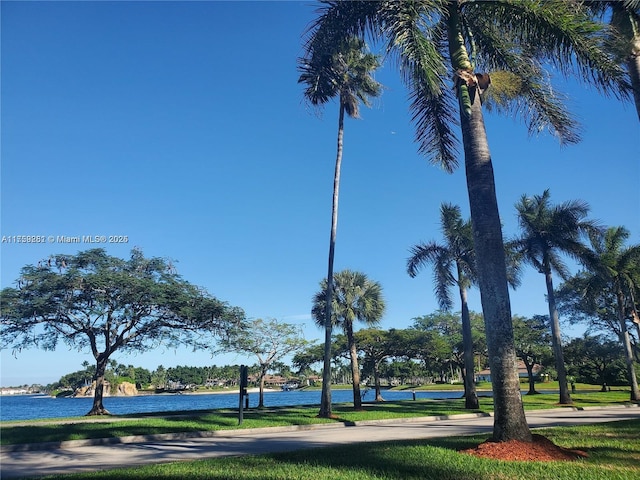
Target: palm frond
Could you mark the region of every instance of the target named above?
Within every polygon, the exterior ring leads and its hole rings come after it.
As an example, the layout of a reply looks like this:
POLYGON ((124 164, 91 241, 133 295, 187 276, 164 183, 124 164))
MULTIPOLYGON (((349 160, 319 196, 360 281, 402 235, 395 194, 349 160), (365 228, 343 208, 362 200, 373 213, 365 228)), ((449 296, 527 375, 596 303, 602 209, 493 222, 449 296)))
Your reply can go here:
POLYGON ((451 126, 459 125, 455 108, 456 102, 455 97, 445 83, 448 70, 441 52, 447 50, 442 43, 443 26, 435 21, 442 8, 442 2, 389 2, 380 14, 384 34, 388 40, 387 50, 397 62, 401 76, 409 91, 411 118, 416 127, 415 141, 418 145, 419 152, 429 157, 433 163, 439 165, 446 171, 450 173, 457 168, 459 142, 451 126))
POLYGON ((487 69, 490 74, 491 84, 483 96, 487 110, 518 117, 524 121, 531 136, 548 130, 559 139, 561 144, 576 143, 580 140, 578 125, 564 106, 567 97, 551 86, 551 78, 546 74, 537 59, 528 54, 528 50, 523 50, 514 39, 506 35, 487 17, 476 18, 468 18, 469 27, 474 33, 474 41, 478 47, 478 67, 487 69))
POLYGON ((540 61, 554 66, 560 74, 566 77, 574 75, 579 79, 586 79, 598 90, 605 94, 624 99, 628 98, 630 87, 623 70, 613 58, 604 51, 602 45, 607 35, 607 26, 590 18, 588 12, 579 3, 560 0, 504 0, 492 2, 474 2, 469 4, 469 15, 478 13, 473 11, 478 9, 491 18, 493 24, 509 38, 514 39, 521 48, 540 61))
POLYGON ((542 195, 537 195, 530 197, 523 195, 516 205, 519 223, 522 233, 515 245, 526 262, 532 264, 541 272, 546 272, 550 268, 555 271, 564 279, 568 278, 569 271, 559 255, 561 253, 575 259, 584 264, 590 264, 593 260, 593 254, 583 241, 584 237, 595 238, 601 233, 601 227, 598 222, 586 218, 590 208, 587 203, 579 200, 567 201, 557 205, 551 205, 549 190, 545 190, 542 195))
POLYGON ((444 247, 432 241, 428 243, 423 243, 413 246, 410 250, 411 255, 407 261, 407 272, 411 277, 415 277, 419 272, 421 268, 431 263, 435 263, 438 257, 446 255, 448 250, 444 247))

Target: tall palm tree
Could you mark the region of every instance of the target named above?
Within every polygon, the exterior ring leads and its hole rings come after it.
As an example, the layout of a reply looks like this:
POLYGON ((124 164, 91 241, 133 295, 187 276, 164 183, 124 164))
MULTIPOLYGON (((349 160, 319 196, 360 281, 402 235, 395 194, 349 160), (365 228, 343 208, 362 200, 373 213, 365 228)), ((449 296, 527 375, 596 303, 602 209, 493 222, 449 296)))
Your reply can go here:
POLYGON ((635 312, 634 297, 634 292, 640 290, 640 245, 625 247, 625 243, 629 236, 629 231, 623 227, 612 227, 607 229, 603 237, 593 239, 592 243, 595 254, 595 260, 590 264, 584 294, 590 298, 596 298, 598 290, 609 289, 615 295, 617 315, 619 324, 619 336, 624 349, 628 376, 631 389, 631 401, 640 401, 640 394, 634 364, 634 357, 627 325, 627 318, 634 319, 633 312, 635 312))
POLYGON ((467 289, 471 286, 472 280, 475 276, 475 256, 473 246, 473 234, 470 220, 463 221, 459 205, 442 204, 440 210, 442 232, 445 240, 444 245, 433 241, 416 245, 411 250, 411 255, 407 262, 407 271, 411 277, 415 277, 423 265, 432 264, 434 269, 434 291, 441 310, 450 310, 453 305, 451 294, 451 287, 457 284, 461 305, 461 317, 463 344, 464 368, 465 408, 470 409, 480 408, 474 380, 474 354, 472 333, 467 298, 467 289))
POLYGON ((369 106, 369 98, 380 95, 382 87, 372 76, 372 72, 379 67, 378 57, 366 51, 365 43, 358 38, 352 37, 342 40, 336 44, 327 44, 316 50, 312 56, 301 60, 299 67, 300 75, 298 82, 306 85, 304 96, 312 105, 321 106, 337 96, 339 100, 339 109, 337 147, 333 188, 332 216, 329 249, 327 281, 329 286, 326 290, 326 311, 324 315, 325 335, 325 343, 323 383, 319 416, 330 417, 332 413, 331 400, 331 344, 332 326, 331 321, 333 269, 337 228, 340 175, 343 152, 344 120, 345 113, 351 118, 359 118, 359 103, 369 106))
POLYGON ((326 280, 321 281, 321 289, 314 297, 312 313, 317 325, 323 327, 325 326, 326 302, 328 297, 332 299, 332 324, 342 329, 347 338, 348 349, 350 353, 354 403, 355 410, 361 408, 360 382, 360 374, 357 355, 357 348, 354 337, 353 323, 357 320, 363 322, 369 327, 377 325, 383 316, 385 309, 385 304, 382 294, 382 288, 379 283, 369 280, 365 274, 348 270, 344 270, 335 274, 332 284, 333 292, 331 296, 327 295, 328 284, 326 280))
POLYGON ((588 247, 582 240, 585 236, 593 237, 599 233, 599 228, 595 222, 586 219, 589 209, 586 203, 579 201, 568 201, 556 206, 550 204, 550 190, 545 190, 543 194, 532 197, 522 196, 516 206, 521 234, 514 242, 515 247, 520 253, 524 261, 530 264, 545 276, 549 314, 552 338, 552 344, 559 384, 559 404, 571 404, 572 402, 568 388, 562 347, 560 327, 553 286, 553 271, 566 280, 569 276, 567 268, 561 257, 562 253, 582 262, 588 259, 588 247))
POLYGON ((640 121, 640 0, 598 0, 584 2, 594 13, 599 19, 608 16, 611 29, 608 39, 608 45, 618 62, 625 67, 629 77, 632 92, 638 116, 640 121))
POLYGON ((577 72, 580 78, 590 80, 603 91, 615 94, 626 91, 621 70, 600 48, 600 26, 590 20, 577 3, 560 0, 537 1, 531 0, 417 0, 413 1, 324 1, 317 20, 311 25, 305 43, 305 58, 312 58, 315 52, 346 37, 367 35, 385 42, 387 50, 397 61, 403 79, 409 87, 412 113, 419 150, 451 172, 457 165, 457 137, 452 127, 461 126, 467 184, 477 259, 478 281, 486 326, 494 399, 494 440, 503 441, 515 439, 530 441, 532 437, 525 418, 517 371, 503 241, 491 157, 484 124, 481 96, 490 82, 489 75, 476 73, 489 71, 502 73, 494 76, 492 97, 497 110, 523 116, 532 134, 548 128, 563 142, 570 143, 578 140, 574 122, 565 110, 555 88, 551 88, 542 65, 549 65, 565 76, 577 72), (454 77, 455 91, 446 83, 454 77))

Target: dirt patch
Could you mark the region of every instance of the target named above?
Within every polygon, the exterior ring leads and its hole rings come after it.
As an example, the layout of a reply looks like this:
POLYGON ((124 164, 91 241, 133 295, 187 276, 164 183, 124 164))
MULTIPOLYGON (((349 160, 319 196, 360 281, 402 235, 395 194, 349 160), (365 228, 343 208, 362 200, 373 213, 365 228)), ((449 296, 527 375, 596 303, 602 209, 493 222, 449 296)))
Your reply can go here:
POLYGON ((567 449, 556 445, 551 441, 545 437, 541 435, 534 434, 532 443, 515 440, 504 442, 486 441, 474 448, 465 450, 461 452, 479 457, 510 461, 569 461, 588 457, 587 453, 583 451, 567 449))

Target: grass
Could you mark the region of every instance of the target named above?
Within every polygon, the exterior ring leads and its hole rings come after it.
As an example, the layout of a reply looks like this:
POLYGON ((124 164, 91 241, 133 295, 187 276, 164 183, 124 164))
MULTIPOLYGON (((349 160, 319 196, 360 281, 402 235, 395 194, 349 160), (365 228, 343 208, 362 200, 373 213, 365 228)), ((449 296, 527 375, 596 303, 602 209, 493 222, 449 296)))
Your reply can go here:
MULTIPOLYGON (((284 426, 342 422, 348 423, 395 418, 453 415, 467 413, 489 414, 493 409, 492 398, 481 398, 481 408, 477 410, 464 410, 464 399, 443 400, 423 399, 412 401, 386 402, 365 404, 365 410, 355 412, 349 404, 334 405, 335 419, 317 419, 318 407, 283 407, 245 410, 243 424, 238 426, 237 413, 234 409, 180 412, 167 412, 147 415, 117 416, 107 418, 83 417, 53 421, 11 422, 0 422, 1 434, 0 445, 20 444, 38 442, 57 442, 72 440, 121 437, 135 435, 154 435, 159 434, 284 426)), ((576 407, 623 404, 628 403, 629 392, 621 390, 609 392, 578 392, 572 395, 576 407)), ((554 394, 523 395, 524 408, 528 410, 557 407, 558 395, 554 394)))
POLYGON ((203 460, 191 462, 180 462, 83 474, 44 477, 48 479, 132 479, 139 480, 188 478, 193 479, 219 479, 242 480, 264 479, 321 480, 389 480, 393 479, 412 480, 473 480, 484 479, 507 480, 628 480, 640 478, 640 419, 603 424, 536 430, 560 446, 588 451, 587 459, 569 462, 508 462, 472 457, 458 451, 473 447, 485 440, 487 436, 469 436, 427 440, 360 444, 276 454, 203 460))

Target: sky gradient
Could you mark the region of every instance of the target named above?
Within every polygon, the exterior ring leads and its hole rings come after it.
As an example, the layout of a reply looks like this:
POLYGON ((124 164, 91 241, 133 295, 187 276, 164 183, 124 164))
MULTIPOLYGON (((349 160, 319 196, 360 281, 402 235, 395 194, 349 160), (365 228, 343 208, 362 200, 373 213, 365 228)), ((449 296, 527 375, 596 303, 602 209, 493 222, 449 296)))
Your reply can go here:
MULTIPOLYGON (((90 245, 1 243, 1 287, 13 286, 22 267, 58 253, 72 253, 97 246, 124 258, 135 245, 147 255, 171 258, 184 279, 206 288, 214 296, 244 309, 249 318, 273 318, 301 325, 309 341, 324 336, 310 318, 311 299, 326 275, 338 106, 333 102, 319 112, 304 102, 296 68, 305 29, 314 17, 315 4, 305 2, 1 2, 2 235, 80 236, 84 235, 127 236, 127 243, 90 245)), ((414 318, 437 310, 431 273, 427 268, 414 280, 405 272, 410 246, 422 241, 440 240, 439 208, 442 201, 460 205, 466 218, 469 211, 463 168, 449 175, 417 153, 405 90, 391 60, 375 76, 386 88, 371 109, 362 109, 362 120, 346 120, 335 269, 359 270, 381 283, 388 308, 380 328, 407 328, 414 318)), ((605 225, 628 227, 632 243, 640 243, 640 128, 634 107, 603 96, 581 83, 569 82, 562 85, 572 111, 582 124, 583 142, 563 148, 547 133, 531 138, 520 120, 489 115, 485 116, 505 237, 518 233, 514 205, 523 194, 536 195, 550 188, 552 203, 581 198, 591 206, 591 216, 605 225)), ((62 347, 55 351, 0 352, 2 386, 52 382, 94 360, 88 352, 79 353, 62 347)), ((242 363, 248 360, 235 356, 215 357, 186 349, 177 351, 160 350, 135 356, 114 355, 116 362, 145 367, 242 363)), ((510 296, 513 315, 547 314, 544 277, 528 268, 522 286, 510 296)), ((470 309, 481 312, 478 291, 471 289, 470 309)))

